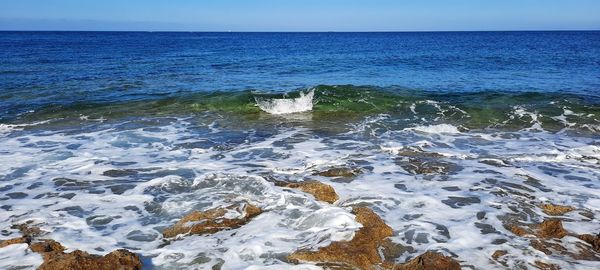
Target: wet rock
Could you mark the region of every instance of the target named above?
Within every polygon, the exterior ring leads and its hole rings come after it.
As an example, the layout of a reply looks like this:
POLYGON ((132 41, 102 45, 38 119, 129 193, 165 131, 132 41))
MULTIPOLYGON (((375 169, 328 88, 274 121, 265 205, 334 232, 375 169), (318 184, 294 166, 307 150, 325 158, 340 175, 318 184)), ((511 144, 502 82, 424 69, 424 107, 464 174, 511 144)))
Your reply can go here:
POLYGON ((501 257, 507 254, 508 254, 508 252, 504 250, 497 250, 492 254, 492 258, 495 260, 496 260, 501 257))
POLYGON ((396 265, 392 270, 457 270, 461 269, 460 264, 455 260, 440 253, 429 251, 404 264, 396 265))
POLYGON ((443 156, 437 153, 427 152, 417 148, 408 148, 401 150, 398 154, 399 156, 395 162, 406 171, 412 174, 449 174, 459 170, 458 165, 444 161, 443 156))
POLYGON ((506 267, 508 267, 508 265, 506 261, 506 258, 501 258, 504 256, 508 254, 509 253, 505 250, 496 250, 491 256, 494 261, 497 262, 506 267))
POLYGON ((335 242, 325 247, 320 248, 316 251, 306 250, 299 250, 289 255, 288 259, 293 262, 315 262, 319 265, 325 265, 329 267, 346 267, 364 269, 373 269, 377 266, 381 266, 383 261, 379 254, 378 249, 382 244, 386 238, 392 236, 393 232, 391 228, 383 222, 381 218, 371 210, 365 207, 354 207, 353 212, 356 216, 356 221, 364 225, 355 234, 352 240, 335 242))
POLYGON ((396 243, 392 241, 388 238, 389 239, 386 239, 381 243, 380 250, 384 260, 391 263, 392 262, 397 258, 401 256, 406 252, 413 253, 415 249, 410 246, 406 246, 396 243))
POLYGON ((578 235, 569 232, 565 230, 560 220, 556 219, 548 219, 539 224, 537 224, 526 226, 509 226, 510 230, 517 235, 522 236, 527 235, 533 239, 530 242, 530 246, 548 255, 556 253, 567 256, 569 256, 577 260, 600 260, 600 257, 598 253, 600 253, 600 236, 596 236, 588 234, 578 235), (582 243, 573 243, 568 249, 555 241, 547 241, 550 239, 561 239, 568 235, 576 237, 589 244, 589 246, 582 243))
POLYGON ((559 239, 569 234, 563 227, 561 221, 557 219, 548 219, 541 222, 543 223, 526 226, 520 226, 513 224, 506 227, 513 233, 519 236, 531 235, 536 236, 540 238, 555 238, 559 239))
POLYGON ((247 204, 236 204, 226 207, 221 207, 208 210, 203 212, 195 211, 185 216, 173 226, 168 228, 163 231, 163 236, 166 238, 171 238, 181 234, 195 234, 199 235, 215 233, 222 230, 233 229, 238 228, 249 222, 253 218, 262 213, 262 209, 251 204, 245 203, 247 204), (240 214, 240 218, 225 218, 226 214, 231 211, 236 211, 240 214))
POLYGON ((481 203, 481 200, 477 197, 473 196, 469 197, 465 197, 449 196, 448 199, 442 200, 443 203, 453 208, 460 208, 468 205, 481 203))
POLYGON ((582 211, 579 212, 580 215, 585 217, 591 220, 593 220, 595 218, 594 213, 586 210, 582 211))
POLYGON ((30 249, 34 252, 42 254, 44 258, 51 253, 62 253, 65 249, 61 244, 53 240, 49 239, 45 239, 38 242, 31 243, 30 245, 30 249))
POLYGON ((582 234, 584 235, 579 235, 578 238, 586 242, 591 245, 592 249, 597 252, 600 253, 600 234, 595 235, 587 234, 582 234))
POLYGON ((52 240, 46 240, 43 242, 30 244, 32 251, 39 253, 43 256, 44 262, 38 268, 38 270, 85 270, 89 269, 102 270, 111 270, 115 269, 124 270, 138 270, 142 269, 142 264, 139 256, 127 250, 123 249, 116 250, 104 256, 95 255, 79 250, 69 253, 64 253, 65 248, 59 243, 52 240))
POLYGON ((314 196, 318 200, 330 203, 333 203, 339 199, 339 197, 335 191, 332 186, 313 180, 301 182, 296 183, 278 182, 274 183, 278 186, 290 188, 297 189, 310 194, 314 196))
POLYGON ((33 226, 31 221, 25 223, 11 226, 13 229, 17 229, 20 231, 24 238, 28 239, 27 243, 28 242, 32 239, 41 235, 45 233, 45 232, 38 227, 37 226, 33 226))
POLYGON ((135 175, 139 173, 137 170, 131 169, 126 169, 118 170, 114 169, 112 170, 108 170, 104 172, 103 173, 104 176, 113 177, 122 177, 131 176, 135 175))
POLYGON ((11 193, 8 193, 5 195, 11 199, 22 199, 28 196, 28 194, 27 193, 19 192, 15 192, 11 193))
POLYGON ((28 242, 27 238, 23 237, 17 237, 19 238, 15 238, 6 240, 0 240, 0 248, 6 247, 6 246, 14 244, 19 244, 26 243, 28 242))
POLYGON ((568 206, 557 205, 551 204, 542 204, 540 207, 544 213, 554 216, 560 216, 572 211, 576 209, 575 208, 568 206))
POLYGON ((361 174, 362 172, 361 170, 356 168, 341 167, 337 167, 335 168, 331 168, 325 171, 319 172, 314 175, 317 175, 327 177, 347 177, 345 178, 355 177, 361 174))
POLYGON ((557 270, 561 269, 558 265, 547 263, 546 263, 539 261, 535 261, 535 265, 538 269, 545 270, 557 270))
POLYGON ((551 220, 546 220, 543 222, 538 226, 537 227, 537 231, 536 235, 539 237, 544 238, 558 238, 558 239, 562 238, 568 234, 568 232, 563 228, 562 223, 560 220, 554 219, 549 219, 551 220))

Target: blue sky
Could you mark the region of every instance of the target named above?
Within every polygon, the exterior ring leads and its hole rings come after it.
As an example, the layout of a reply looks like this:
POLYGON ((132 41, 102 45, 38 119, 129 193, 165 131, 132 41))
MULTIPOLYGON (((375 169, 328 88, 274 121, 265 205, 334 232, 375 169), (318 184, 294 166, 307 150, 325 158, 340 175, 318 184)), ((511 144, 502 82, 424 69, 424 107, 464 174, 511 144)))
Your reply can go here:
POLYGON ((195 0, 103 0, 99 1, 77 0, 0 0, 0 30, 132 30, 155 31, 175 30, 184 31, 446 31, 475 30, 600 30, 600 1, 596 0, 195 0))

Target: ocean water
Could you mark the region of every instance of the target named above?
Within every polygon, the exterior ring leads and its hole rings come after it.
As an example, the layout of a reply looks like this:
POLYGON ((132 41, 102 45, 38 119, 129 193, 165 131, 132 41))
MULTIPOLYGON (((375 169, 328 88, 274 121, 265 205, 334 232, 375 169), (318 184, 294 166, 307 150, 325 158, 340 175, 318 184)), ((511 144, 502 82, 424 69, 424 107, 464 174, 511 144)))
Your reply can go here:
MULTIPOLYGON (((518 216, 526 223, 537 223, 550 217, 538 207, 545 202, 576 207, 562 219, 566 230, 579 234, 599 234, 600 228, 600 32, 584 32, 314 33, 175 33, 79 32, 0 32, 0 230, 3 240, 19 234, 10 226, 31 220, 68 248, 103 254, 121 247, 142 254, 147 269, 320 269, 310 264, 290 265, 284 257, 301 248, 318 248, 334 241, 349 239, 360 226, 349 211, 352 205, 370 206, 394 231, 393 242, 410 248, 395 260, 400 263, 431 249, 453 256, 467 269, 533 269, 536 261, 555 264, 565 269, 598 269, 600 261, 575 259, 566 254, 545 254, 531 247, 530 239, 514 235, 503 225, 518 216), (192 210, 205 210, 237 201, 249 201, 267 211, 240 228, 202 236, 191 236, 166 245, 161 231, 192 210), (341 197, 334 205, 320 202, 305 193, 274 186, 273 181, 302 181, 313 179, 332 185, 341 197), (361 171, 356 177, 331 178, 315 175, 327 169, 342 167, 361 171), (509 252, 499 264, 490 257, 497 249, 509 252)), ((19 267, 34 268, 42 261, 39 255, 28 252, 25 245, 15 245, 0 249, 0 268, 19 267)), ((583 242, 569 236, 555 242, 570 248, 583 242)))

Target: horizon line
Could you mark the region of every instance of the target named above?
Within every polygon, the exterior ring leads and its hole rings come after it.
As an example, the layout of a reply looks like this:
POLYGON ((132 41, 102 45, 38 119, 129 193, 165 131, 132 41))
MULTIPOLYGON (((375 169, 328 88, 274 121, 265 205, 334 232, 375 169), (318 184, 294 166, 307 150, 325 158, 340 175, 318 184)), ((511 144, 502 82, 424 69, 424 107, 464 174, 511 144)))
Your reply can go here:
POLYGON ((549 29, 541 30, 537 29, 523 30, 373 30, 363 31, 365 30, 357 31, 278 31, 260 30, 244 31, 222 30, 67 30, 22 30, 0 29, 0 32, 113 32, 146 33, 424 33, 447 32, 598 32, 600 29, 549 29))

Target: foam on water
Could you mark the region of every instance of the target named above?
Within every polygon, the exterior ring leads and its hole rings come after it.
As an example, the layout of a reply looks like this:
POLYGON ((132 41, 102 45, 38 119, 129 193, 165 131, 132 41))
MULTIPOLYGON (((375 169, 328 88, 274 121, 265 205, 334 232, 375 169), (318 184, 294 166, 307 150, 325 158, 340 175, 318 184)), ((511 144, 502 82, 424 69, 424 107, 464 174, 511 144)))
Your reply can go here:
POLYGON ((435 134, 442 133, 453 134, 460 133, 460 132, 457 127, 454 126, 449 124, 440 124, 436 125, 424 126, 420 126, 413 128, 409 128, 415 131, 417 131, 425 133, 431 133, 435 134))
POLYGON ((314 89, 310 89, 307 93, 301 92, 298 98, 270 98, 255 97, 256 102, 260 109, 271 114, 287 114, 310 111, 312 110, 313 106, 314 89))
MULTIPOLYGON (((500 249, 510 251, 506 261, 511 269, 542 260, 567 268, 599 268, 600 263, 591 261, 575 261, 569 257, 546 255, 531 248, 527 239, 516 236, 503 227, 503 217, 520 208, 527 212, 531 222, 538 222, 546 216, 534 205, 543 201, 569 205, 599 215, 600 189, 600 142, 597 137, 581 137, 537 131, 502 132, 498 131, 462 132, 448 123, 401 129, 389 128, 395 120, 382 114, 352 125, 345 133, 331 134, 300 126, 269 126, 248 130, 221 127, 220 120, 197 118, 175 119, 154 119, 157 124, 148 127, 149 119, 136 120, 115 124, 101 123, 93 129, 43 131, 0 137, 0 200, 1 227, 10 231, 10 236, 19 235, 9 226, 32 219, 50 233, 47 237, 59 241, 71 250, 79 249, 101 255, 117 248, 128 248, 142 255, 157 269, 189 268, 208 269, 218 264, 224 269, 319 269, 311 264, 291 265, 284 260, 287 254, 301 248, 316 248, 337 241, 351 239, 360 226, 349 211, 356 204, 368 205, 394 229, 393 241, 413 249, 397 258, 398 263, 432 248, 455 253, 464 266, 470 265, 480 269, 503 269, 489 258, 492 253, 500 249), (223 231, 210 235, 185 237, 166 246, 162 238, 162 230, 193 210, 204 210, 244 200, 260 206, 265 212, 235 231, 223 231), (341 199, 332 205, 317 201, 307 193, 274 186, 272 179, 291 181, 315 179, 334 186, 341 199), (418 174, 410 171, 411 164, 432 165, 414 161, 422 155, 425 160, 431 152, 439 155, 439 174, 418 174), (363 173, 351 178, 326 178, 315 173, 339 166, 359 169, 363 173), (407 152, 414 153, 411 160, 402 155, 407 152)), ((27 252, 25 245, 14 245, 1 251, 0 265, 13 265, 18 258, 21 265, 38 265, 41 261, 39 255, 27 252)), ((595 219, 588 221, 576 211, 569 214, 564 226, 579 233, 600 232, 600 223, 595 219)), ((569 246, 579 240, 565 237, 560 241, 569 246)))

